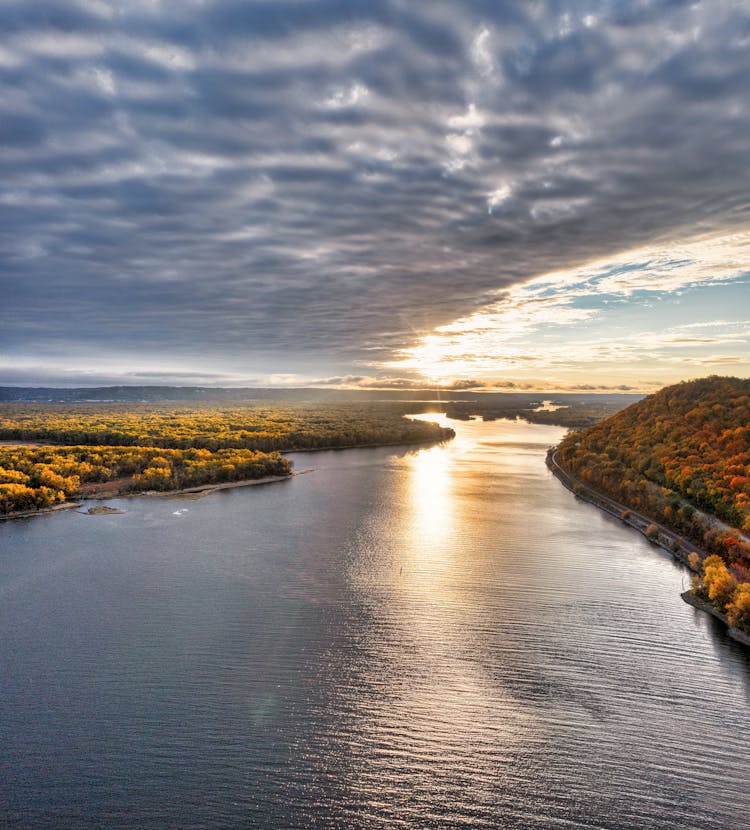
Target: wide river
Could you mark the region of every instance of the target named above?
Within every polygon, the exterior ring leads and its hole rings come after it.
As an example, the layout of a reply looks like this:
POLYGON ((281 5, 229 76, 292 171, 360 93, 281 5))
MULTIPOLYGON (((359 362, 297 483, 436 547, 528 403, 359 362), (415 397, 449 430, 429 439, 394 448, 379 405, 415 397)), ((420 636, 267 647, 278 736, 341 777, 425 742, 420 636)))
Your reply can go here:
POLYGON ((750 822, 750 652, 726 637, 719 623, 680 601, 687 573, 636 533, 572 496, 545 470, 544 452, 564 430, 518 422, 450 422, 458 437, 444 446, 410 451, 388 448, 293 455, 297 469, 313 471, 276 484, 223 491, 200 499, 139 497, 110 503, 128 510, 123 515, 89 516, 70 511, 0 525, 0 825, 21 828, 693 828, 740 829, 750 822))

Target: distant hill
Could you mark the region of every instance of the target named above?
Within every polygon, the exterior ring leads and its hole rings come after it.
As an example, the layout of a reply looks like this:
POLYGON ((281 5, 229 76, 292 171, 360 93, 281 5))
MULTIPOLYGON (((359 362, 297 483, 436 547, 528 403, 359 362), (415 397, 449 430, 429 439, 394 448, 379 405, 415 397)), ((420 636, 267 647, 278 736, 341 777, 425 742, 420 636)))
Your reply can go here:
POLYGON ((209 387, 192 386, 121 385, 117 386, 67 388, 54 387, 0 386, 0 402, 76 403, 147 402, 252 402, 256 401, 291 402, 329 402, 406 401, 474 402, 489 406, 534 406, 546 399, 564 405, 605 404, 620 408, 644 396, 631 393, 605 393, 587 392, 577 393, 481 392, 466 390, 423 387, 406 389, 343 389, 319 387, 209 387))
POLYGON ((625 503, 690 536, 709 550, 722 554, 730 561, 749 566, 750 562, 745 546, 732 541, 742 541, 742 534, 750 532, 750 379, 714 376, 668 387, 632 405, 598 424, 567 436, 558 449, 558 460, 579 478, 625 503), (740 534, 728 534, 722 543, 716 528, 695 527, 692 508, 700 508, 739 530, 740 534))
POLYGON ((474 416, 481 416, 487 419, 521 417, 533 422, 579 427, 598 422, 643 396, 636 394, 583 392, 578 393, 481 392, 471 390, 435 388, 387 389, 342 389, 319 387, 280 388, 169 386, 121 386, 72 388, 0 386, 0 404, 78 405, 193 404, 197 406, 213 405, 266 405, 270 403, 288 405, 377 405, 386 404, 401 408, 402 414, 443 410, 449 417, 464 420, 474 416), (551 406, 543 405, 546 400, 551 406))

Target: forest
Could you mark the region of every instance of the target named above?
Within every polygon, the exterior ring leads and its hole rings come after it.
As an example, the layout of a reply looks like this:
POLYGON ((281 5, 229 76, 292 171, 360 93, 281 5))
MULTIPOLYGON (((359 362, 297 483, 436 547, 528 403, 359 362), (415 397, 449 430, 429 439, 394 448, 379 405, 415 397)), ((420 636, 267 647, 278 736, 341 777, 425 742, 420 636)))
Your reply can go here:
POLYGON ((217 407, 209 405, 178 406, 162 404, 30 405, 11 404, 0 406, 0 458, 0 514, 47 508, 74 499, 94 495, 149 491, 163 491, 291 474, 291 465, 278 451, 439 441, 453 437, 454 432, 434 424, 404 419, 398 406, 367 407, 306 405, 217 407), (30 446, 12 444, 17 441, 34 443, 30 446))
MULTIPOLYGON (((703 592, 722 612, 734 607, 734 593, 741 606, 750 587, 750 447, 750 380, 716 376, 670 386, 636 403, 600 423, 580 431, 569 433, 558 448, 558 462, 584 483, 684 535, 710 555, 702 565, 703 575, 696 590, 703 592), (727 572, 719 581, 733 586, 731 591, 713 589, 720 566, 727 572), (718 523, 711 517, 718 517, 724 524, 718 523)), ((735 615, 744 626, 744 617, 735 615)))
POLYGON ((58 444, 86 444, 172 448, 176 449, 203 448, 211 450, 242 448, 267 452, 424 442, 450 439, 454 431, 433 424, 404 418, 403 414, 415 407, 390 404, 347 405, 296 404, 272 405, 237 405, 219 408, 212 404, 180 406, 169 404, 90 404, 76 405, 0 404, 0 440, 40 441, 58 444))
POLYGON ((104 492, 110 493, 172 490, 210 484, 288 475, 292 472, 290 463, 277 453, 263 453, 242 449, 223 449, 215 452, 205 449, 169 449, 138 447, 84 446, 39 447, 0 447, 0 514, 49 507, 72 499, 104 492))

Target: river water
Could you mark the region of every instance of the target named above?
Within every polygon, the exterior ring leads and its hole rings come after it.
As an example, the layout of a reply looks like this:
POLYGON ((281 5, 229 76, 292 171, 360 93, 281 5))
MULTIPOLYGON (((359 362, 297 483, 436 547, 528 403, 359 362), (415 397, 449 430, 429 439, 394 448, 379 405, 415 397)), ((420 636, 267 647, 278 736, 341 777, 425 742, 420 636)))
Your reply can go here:
POLYGON ((298 454, 294 465, 313 471, 281 483, 218 492, 203 498, 139 498, 109 502, 128 511, 123 515, 87 516, 70 511, 0 525, 0 825, 21 828, 718 828, 745 828, 750 810, 750 653, 726 637, 718 623, 679 600, 688 575, 664 553, 564 489, 544 468, 544 451, 564 433, 559 428, 506 421, 450 422, 458 437, 444 446, 408 452, 391 448, 298 454))

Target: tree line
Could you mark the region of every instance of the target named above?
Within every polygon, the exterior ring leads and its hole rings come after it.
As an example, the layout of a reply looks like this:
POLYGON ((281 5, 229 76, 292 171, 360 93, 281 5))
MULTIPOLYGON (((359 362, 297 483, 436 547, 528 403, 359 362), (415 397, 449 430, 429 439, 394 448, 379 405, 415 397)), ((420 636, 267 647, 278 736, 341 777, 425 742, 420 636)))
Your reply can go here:
POLYGON ((294 404, 277 407, 262 405, 223 407, 194 405, 189 407, 159 404, 125 405, 29 405, 8 404, 0 406, 0 440, 41 441, 72 445, 85 444, 174 448, 203 448, 211 450, 239 448, 267 451, 284 451, 347 446, 429 442, 453 437, 454 431, 434 424, 404 418, 403 414, 411 407, 391 404, 345 405, 294 404))
POLYGON ((163 491, 219 483, 291 474, 291 464, 278 453, 264 453, 241 449, 221 450, 214 452, 204 449, 183 450, 140 447, 77 446, 73 447, 0 447, 0 514, 43 508, 96 492, 96 485, 114 482, 119 492, 163 491))

